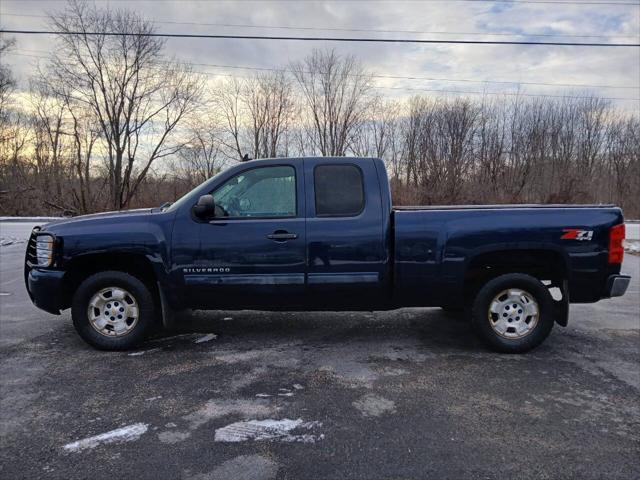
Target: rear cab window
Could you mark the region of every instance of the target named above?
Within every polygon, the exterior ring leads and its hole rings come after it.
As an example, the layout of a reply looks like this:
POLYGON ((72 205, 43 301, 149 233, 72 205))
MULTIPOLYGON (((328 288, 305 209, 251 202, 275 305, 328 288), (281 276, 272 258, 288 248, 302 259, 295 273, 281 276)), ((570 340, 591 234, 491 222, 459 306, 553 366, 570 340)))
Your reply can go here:
POLYGON ((315 210, 316 217, 339 216, 357 216, 364 210, 364 188, 363 175, 360 168, 352 164, 329 164, 327 165, 317 165, 314 170, 315 210))

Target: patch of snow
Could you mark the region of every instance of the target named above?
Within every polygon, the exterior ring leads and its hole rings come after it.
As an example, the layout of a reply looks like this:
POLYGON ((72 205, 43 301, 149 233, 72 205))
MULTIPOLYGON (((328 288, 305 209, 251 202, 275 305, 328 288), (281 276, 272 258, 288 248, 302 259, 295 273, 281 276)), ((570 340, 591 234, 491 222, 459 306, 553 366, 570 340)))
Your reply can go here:
POLYGON ((202 407, 196 411, 183 417, 190 424, 189 429, 197 429, 211 420, 233 414, 238 415, 244 418, 264 418, 274 414, 278 409, 276 405, 272 405, 265 399, 239 400, 213 400, 208 402, 202 407))
POLYGON ((69 218, 65 217, 50 217, 44 216, 24 217, 0 216, 0 222, 25 222, 29 223, 34 222, 46 222, 58 220, 65 220, 69 218))
POLYGON ((18 243, 23 243, 26 241, 25 239, 21 240, 16 239, 18 238, 12 237, 0 237, 0 246, 7 246, 18 243))
POLYGON ((382 374, 386 376, 395 376, 404 375, 410 373, 405 369, 401 368, 385 367, 386 368, 382 369, 382 374))
POLYGON ((185 338, 191 338, 195 337, 196 334, 192 333, 181 333, 183 334, 179 334, 161 338, 157 339, 157 342, 166 342, 172 340, 180 339, 185 338))
POLYGON ((8 247, 13 245, 26 243, 30 235, 32 230, 36 223, 32 222, 6 221, 0 221, 0 247, 8 247))
POLYGON ((305 388, 302 385, 298 384, 294 384, 293 387, 296 390, 301 390, 305 388))
POLYGON ((201 343, 207 342, 209 341, 217 338, 217 335, 215 334, 208 334, 200 338, 196 339, 194 343, 198 344, 201 343))
POLYGON ((269 394, 263 393, 259 393, 254 396, 261 398, 267 398, 272 396, 269 394))
POLYGON ((225 317, 224 316, 223 321, 230 321, 234 319, 231 317, 225 317))
POLYGON ((284 393, 278 393, 278 396, 289 397, 291 397, 295 394, 292 392, 286 392, 284 393))
POLYGON ((626 222, 625 225, 625 236, 627 240, 640 240, 640 223, 630 223, 626 222))
POLYGON ((236 422, 216 430, 214 440, 218 442, 240 442, 252 440, 257 441, 270 441, 274 440, 279 441, 290 442, 313 443, 324 438, 324 435, 317 435, 306 433, 293 434, 293 430, 310 430, 323 425, 319 422, 315 421, 309 422, 305 422, 301 419, 294 420, 288 419, 277 420, 269 419, 264 420, 253 420, 236 422))
POLYGON ((632 240, 625 240, 624 243, 624 247, 626 252, 634 254, 640 254, 640 241, 632 240))
POLYGON ((139 439, 148 429, 148 425, 143 423, 138 423, 127 426, 98 435, 90 437, 67 444, 63 447, 66 451, 73 452, 79 452, 88 449, 92 449, 102 444, 121 443, 135 441, 139 439))
POLYGON ((185 475, 185 480, 272 480, 277 478, 278 468, 278 464, 271 459, 254 454, 255 455, 242 455, 226 461, 216 467, 213 471, 191 476, 185 475))
POLYGON ((158 348, 152 348, 152 349, 134 352, 129 353, 128 356, 139 356, 143 355, 147 353, 151 353, 162 349, 158 348))
POLYGON ((367 394, 352 403, 353 406, 360 411, 363 416, 368 417, 378 417, 388 413, 395 413, 396 410, 394 402, 374 394, 367 394))
POLYGON ((163 431, 158 434, 158 438, 162 443, 167 444, 175 444, 181 442, 185 440, 191 436, 190 432, 179 431, 173 430, 169 430, 167 431, 163 431))

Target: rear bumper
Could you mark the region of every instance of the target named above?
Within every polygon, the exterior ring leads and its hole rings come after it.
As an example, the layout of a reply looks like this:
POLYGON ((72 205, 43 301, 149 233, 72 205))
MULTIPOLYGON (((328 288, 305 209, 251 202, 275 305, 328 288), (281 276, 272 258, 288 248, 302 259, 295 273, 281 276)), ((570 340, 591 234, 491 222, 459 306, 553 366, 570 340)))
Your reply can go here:
POLYGON ((29 271, 26 280, 28 293, 34 304, 39 308, 53 314, 59 314, 63 306, 64 293, 63 284, 64 271, 41 270, 34 269, 29 271))
POLYGON ((621 275, 618 274, 614 275, 610 275, 607 280, 605 294, 606 297, 616 297, 624 295, 627 289, 630 282, 631 277, 628 275, 621 275))

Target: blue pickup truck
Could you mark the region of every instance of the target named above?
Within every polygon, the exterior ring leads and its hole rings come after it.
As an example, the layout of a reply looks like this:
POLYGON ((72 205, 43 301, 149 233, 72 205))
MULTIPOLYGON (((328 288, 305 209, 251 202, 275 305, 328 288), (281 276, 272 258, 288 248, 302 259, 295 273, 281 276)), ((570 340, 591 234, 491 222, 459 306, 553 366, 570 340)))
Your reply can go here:
POLYGON ((31 300, 41 309, 55 314, 70 307, 75 328, 82 338, 97 349, 126 350, 143 340, 156 327, 169 324, 177 311, 188 309, 335 310, 380 310, 420 306, 459 310, 468 315, 477 334, 490 348, 502 352, 524 352, 537 346, 548 336, 555 323, 567 326, 569 302, 586 303, 624 294, 631 277, 620 274, 623 252, 624 227, 621 209, 610 205, 543 205, 392 207, 388 179, 383 161, 371 158, 294 158, 247 161, 218 174, 172 204, 158 208, 94 214, 47 224, 33 229, 26 252, 25 279, 31 300))

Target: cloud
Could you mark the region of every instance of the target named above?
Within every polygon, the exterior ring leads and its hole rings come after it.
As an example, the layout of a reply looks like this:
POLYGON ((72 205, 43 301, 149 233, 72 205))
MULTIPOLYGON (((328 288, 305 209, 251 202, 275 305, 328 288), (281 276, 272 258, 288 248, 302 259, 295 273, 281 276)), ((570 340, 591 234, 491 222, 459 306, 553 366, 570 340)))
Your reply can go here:
MULTIPOLYGON (((352 36, 397 38, 475 38, 462 33, 518 33, 580 35, 599 35, 605 38, 570 37, 576 41, 612 41, 637 42, 640 29, 640 8, 614 5, 524 4, 449 2, 243 2, 182 2, 160 1, 112 2, 111 6, 133 6, 147 18, 159 21, 354 29, 401 30, 406 33, 329 31, 212 26, 174 23, 158 23, 158 30, 166 32, 352 36), (415 34, 407 30, 426 32, 451 32, 415 34)), ((383 75, 415 76, 473 80, 637 86, 640 82, 640 52, 633 48, 598 48, 574 47, 381 44, 236 40, 172 39, 166 43, 166 52, 185 62, 248 66, 267 68, 286 65, 290 60, 299 60, 315 48, 335 48, 339 53, 356 55, 371 71, 383 75)), ((516 92, 517 85, 467 82, 376 79, 378 85, 432 89, 501 92, 516 92)), ((525 91, 532 94, 573 95, 587 91, 606 97, 638 98, 638 90, 597 87, 573 89, 555 86, 526 86, 525 91)), ((53 2, 2 0, 2 13, 41 15, 64 2, 53 2)), ((10 65, 23 85, 34 70, 34 58, 8 55, 1 60, 10 65)), ((27 50, 51 50, 53 43, 51 38, 19 35, 16 53, 28 54, 27 50)), ((2 25, 7 28, 37 28, 43 26, 44 18, 2 16, 2 25)), ((196 67, 201 70, 247 76, 249 71, 196 67)), ((382 90, 385 94, 396 96, 412 96, 416 91, 382 90)), ((617 101, 622 108, 638 110, 638 101, 617 101)), ((478 38, 493 39, 513 38, 493 35, 478 38)), ((527 39, 553 39, 553 37, 523 37, 527 39)))

